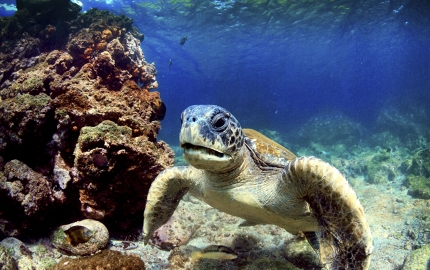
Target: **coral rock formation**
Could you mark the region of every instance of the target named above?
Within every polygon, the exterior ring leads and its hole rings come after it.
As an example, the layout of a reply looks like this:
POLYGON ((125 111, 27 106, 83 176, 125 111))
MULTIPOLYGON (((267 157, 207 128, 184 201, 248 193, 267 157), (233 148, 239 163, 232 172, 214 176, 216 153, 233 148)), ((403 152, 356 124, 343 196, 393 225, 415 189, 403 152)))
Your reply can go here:
POLYGON ((18 6, 18 11, 13 17, 0 20, 3 30, 0 34, 0 161, 0 191, 1 195, 0 214, 0 236, 16 236, 29 227, 25 224, 32 222, 32 231, 47 230, 38 221, 43 220, 55 225, 74 219, 88 218, 119 220, 131 220, 130 215, 140 221, 146 199, 147 190, 156 175, 165 168, 173 164, 174 153, 165 142, 155 140, 166 110, 158 92, 150 92, 158 86, 154 64, 147 63, 140 47, 143 36, 132 26, 133 20, 124 16, 116 16, 106 11, 91 10, 84 14, 78 14, 80 8, 66 0, 64 5, 51 5, 52 0, 42 1, 21 0, 18 6), (49 5, 43 12, 45 20, 33 11, 42 8, 38 5, 49 5), (64 17, 54 15, 67 5, 64 17))
POLYGON ((119 126, 111 121, 107 120, 94 127, 82 127, 75 152, 75 167, 79 172, 79 176, 74 180, 76 185, 79 189, 81 206, 81 210, 87 218, 101 219, 106 216, 131 215, 144 208, 144 198, 151 183, 150 181, 142 181, 138 179, 154 179, 164 166, 155 162, 157 157, 153 153, 158 149, 163 149, 164 144, 151 142, 147 136, 141 136, 133 137, 133 130, 127 126, 119 126))

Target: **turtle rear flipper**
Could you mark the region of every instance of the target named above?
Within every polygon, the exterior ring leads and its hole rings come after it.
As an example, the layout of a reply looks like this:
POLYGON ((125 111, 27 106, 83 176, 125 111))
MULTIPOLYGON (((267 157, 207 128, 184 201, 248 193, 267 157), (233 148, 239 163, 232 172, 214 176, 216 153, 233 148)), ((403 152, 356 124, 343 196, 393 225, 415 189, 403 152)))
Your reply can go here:
POLYGON ((318 222, 319 229, 318 233, 320 254, 322 263, 329 269, 368 269, 371 254, 373 249, 372 238, 368 224, 364 214, 364 211, 355 193, 348 183, 344 176, 334 167, 323 161, 314 157, 303 157, 292 160, 285 168, 285 173, 283 178, 289 187, 294 187, 298 198, 301 198, 307 202, 318 222))

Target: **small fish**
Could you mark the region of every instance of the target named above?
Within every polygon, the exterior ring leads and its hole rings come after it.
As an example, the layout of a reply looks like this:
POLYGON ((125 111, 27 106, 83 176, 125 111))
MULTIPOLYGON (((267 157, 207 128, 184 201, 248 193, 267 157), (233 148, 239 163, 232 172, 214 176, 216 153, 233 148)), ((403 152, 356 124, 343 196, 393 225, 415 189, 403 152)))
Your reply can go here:
POLYGON ((229 248, 225 246, 219 245, 211 245, 200 251, 196 251, 191 253, 191 258, 193 262, 203 258, 204 259, 225 260, 232 260, 237 258, 237 254, 232 250, 229 248))
POLYGON ((121 248, 124 250, 129 250, 136 249, 138 246, 138 244, 130 241, 122 241, 118 243, 115 243, 111 244, 116 247, 121 248))
POLYGON ((67 237, 66 241, 70 242, 74 247, 80 243, 84 243, 88 241, 92 237, 92 233, 91 230, 83 226, 77 225, 79 226, 73 226, 63 232, 67 235, 67 237))
POLYGON ((172 59, 170 59, 168 67, 170 71, 170 68, 172 64, 172 59))
POLYGON ((187 40, 187 36, 183 38, 182 38, 180 42, 180 45, 184 45, 187 40))
POLYGON ((93 152, 92 155, 92 161, 96 167, 100 168, 104 168, 109 167, 109 163, 107 158, 106 157, 106 156, 101 153, 97 152, 93 152))

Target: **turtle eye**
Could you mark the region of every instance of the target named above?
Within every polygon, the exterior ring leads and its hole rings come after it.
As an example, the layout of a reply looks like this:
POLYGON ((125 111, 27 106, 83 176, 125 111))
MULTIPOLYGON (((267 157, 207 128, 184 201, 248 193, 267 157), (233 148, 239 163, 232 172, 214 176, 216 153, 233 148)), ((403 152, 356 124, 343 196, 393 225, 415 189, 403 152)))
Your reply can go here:
POLYGON ((228 117, 224 114, 217 114, 212 120, 212 124, 213 128, 217 131, 224 131, 226 128, 228 124, 228 117))

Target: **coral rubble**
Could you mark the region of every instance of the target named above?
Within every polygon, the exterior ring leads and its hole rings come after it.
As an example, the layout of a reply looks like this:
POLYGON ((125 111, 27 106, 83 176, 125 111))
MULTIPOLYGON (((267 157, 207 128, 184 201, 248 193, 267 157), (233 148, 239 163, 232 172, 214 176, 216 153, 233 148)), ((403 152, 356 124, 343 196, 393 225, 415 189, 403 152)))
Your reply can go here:
POLYGON ((155 140, 166 110, 158 92, 151 91, 158 87, 155 66, 146 62, 140 46, 143 36, 132 24, 132 20, 124 16, 116 16, 106 11, 92 10, 79 14, 80 7, 66 0, 61 0, 62 5, 53 0, 38 1, 22 0, 17 2, 18 10, 13 17, 0 19, 0 50, 0 214, 0 236, 16 236, 24 232, 39 232, 84 217, 117 222, 119 226, 127 226, 130 220, 141 220, 147 192, 154 177, 163 169, 173 164, 175 155, 165 142, 155 140))

